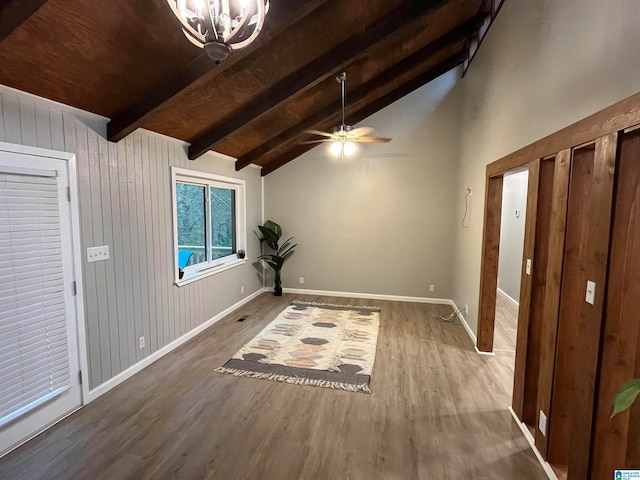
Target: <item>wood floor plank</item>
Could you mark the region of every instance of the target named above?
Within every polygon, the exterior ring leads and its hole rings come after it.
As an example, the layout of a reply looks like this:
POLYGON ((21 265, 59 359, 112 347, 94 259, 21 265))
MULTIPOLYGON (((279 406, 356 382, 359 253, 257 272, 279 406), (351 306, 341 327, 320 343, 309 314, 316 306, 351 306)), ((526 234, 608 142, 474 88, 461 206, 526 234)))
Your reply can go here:
POLYGON ((451 310, 449 306, 288 294, 278 298, 265 293, 33 440, 0 460, 0 478, 25 479, 166 479, 347 479, 388 480, 458 478, 491 479, 542 479, 547 478, 507 409, 510 401, 513 354, 498 352, 495 357, 477 355, 461 324, 442 322, 436 317, 451 310), (293 300, 376 306, 382 307, 377 353, 372 375, 370 395, 224 375, 214 372, 293 300))

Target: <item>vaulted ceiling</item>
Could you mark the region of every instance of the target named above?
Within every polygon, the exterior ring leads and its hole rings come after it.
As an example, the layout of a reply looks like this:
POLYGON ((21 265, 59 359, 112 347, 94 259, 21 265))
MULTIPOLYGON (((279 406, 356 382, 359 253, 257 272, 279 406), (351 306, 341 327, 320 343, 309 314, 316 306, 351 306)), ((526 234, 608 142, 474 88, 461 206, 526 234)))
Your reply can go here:
POLYGON ((348 73, 346 123, 356 123, 462 63, 466 69, 503 0, 271 0, 264 28, 257 40, 244 50, 235 51, 218 66, 185 38, 165 0, 0 0, 0 83, 110 118, 108 129, 109 140, 118 141, 140 127, 189 142, 189 157, 194 159, 211 149, 236 158, 236 170, 252 164, 260 165, 264 176, 314 147, 300 143, 305 129, 329 130, 340 123, 340 98, 335 76, 345 69, 348 73))

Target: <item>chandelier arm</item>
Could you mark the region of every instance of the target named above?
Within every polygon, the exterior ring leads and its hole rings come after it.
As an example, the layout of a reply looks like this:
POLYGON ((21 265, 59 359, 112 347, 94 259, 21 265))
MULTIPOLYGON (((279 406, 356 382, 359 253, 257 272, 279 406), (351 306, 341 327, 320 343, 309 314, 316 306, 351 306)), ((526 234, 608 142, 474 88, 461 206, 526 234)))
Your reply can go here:
MULTIPOLYGON (((231 44, 230 46, 233 50, 237 50, 245 47, 252 43, 261 31, 264 24, 266 14, 265 7, 263 0, 257 0, 257 10, 258 20, 254 30, 249 38, 235 44, 231 44)), ((240 31, 240 27, 247 21, 253 17, 246 15, 243 20, 242 24, 237 27, 231 34, 230 38, 240 31)))
POLYGON ((230 31, 229 35, 223 37, 224 44, 225 43, 229 44, 232 40, 241 30, 251 17, 248 15, 244 15, 241 20, 239 24, 235 28, 230 31))
POLYGON ((183 33, 188 40, 195 46, 200 48, 204 48, 204 43, 200 41, 201 40, 195 38, 188 32, 183 28, 183 33))
MULTIPOLYGON (((207 3, 206 11, 207 10, 209 14, 209 20, 211 24, 212 31, 212 35, 215 37, 215 41, 221 43, 224 41, 221 38, 214 21, 215 18, 222 18, 216 7, 217 3, 215 5, 207 0, 203 0, 207 3)), ((230 23, 230 18, 229 21, 230 23)))
MULTIPOLYGON (((185 33, 189 39, 194 43, 193 40, 201 42, 202 44, 206 43, 206 38, 190 25, 186 19, 182 17, 182 12, 178 9, 177 4, 174 0, 166 0, 175 16, 180 23, 185 33), (193 38, 189 38, 190 35, 193 38)), ((203 46, 197 45, 201 48, 203 46)))

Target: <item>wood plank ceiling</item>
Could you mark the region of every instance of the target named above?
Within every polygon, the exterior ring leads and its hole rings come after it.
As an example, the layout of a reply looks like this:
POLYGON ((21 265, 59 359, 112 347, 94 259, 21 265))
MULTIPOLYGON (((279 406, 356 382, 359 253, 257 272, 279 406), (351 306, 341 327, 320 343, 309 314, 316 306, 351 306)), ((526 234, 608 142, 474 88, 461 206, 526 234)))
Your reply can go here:
POLYGON ((18 89, 108 117, 108 138, 116 142, 140 127, 189 142, 189 157, 194 159, 211 149, 237 158, 236 170, 252 164, 260 165, 264 176, 314 147, 300 144, 305 129, 329 130, 340 123, 340 99, 335 77, 342 70, 348 71, 347 124, 356 123, 462 63, 466 68, 499 8, 502 0, 272 0, 262 33, 250 47, 234 52, 218 66, 185 39, 165 0, 0 0, 0 83, 18 89))

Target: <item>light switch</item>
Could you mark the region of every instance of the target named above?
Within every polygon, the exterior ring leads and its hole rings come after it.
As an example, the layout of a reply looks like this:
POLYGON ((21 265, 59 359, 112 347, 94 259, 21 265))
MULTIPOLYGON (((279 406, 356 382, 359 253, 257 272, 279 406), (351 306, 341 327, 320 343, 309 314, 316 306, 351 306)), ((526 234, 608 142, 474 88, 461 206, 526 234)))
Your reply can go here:
POLYGON ((586 292, 585 301, 588 303, 593 305, 595 301, 595 294, 596 286, 595 282, 591 281, 587 281, 586 292))
POLYGON ((532 261, 531 259, 527 259, 526 262, 526 273, 527 275, 531 275, 532 267, 532 261))
POLYGON ((547 418, 543 411, 541 409, 539 412, 539 423, 538 428, 540 432, 541 432, 543 436, 546 436, 547 426, 547 418))
POLYGON ((92 262, 102 261, 110 259, 109 252, 109 246, 100 246, 98 247, 93 247, 87 248, 87 262, 91 263, 92 262))

